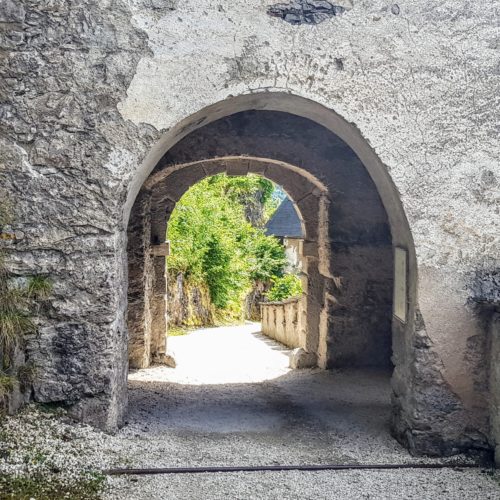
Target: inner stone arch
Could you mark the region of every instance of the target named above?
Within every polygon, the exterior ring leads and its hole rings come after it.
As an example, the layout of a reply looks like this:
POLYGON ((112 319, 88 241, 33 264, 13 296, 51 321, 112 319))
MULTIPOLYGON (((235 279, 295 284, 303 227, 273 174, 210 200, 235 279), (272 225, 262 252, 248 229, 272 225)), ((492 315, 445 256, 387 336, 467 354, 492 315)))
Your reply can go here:
POLYGON ((322 336, 319 321, 312 321, 307 312, 309 304, 312 309, 317 305, 318 288, 324 287, 324 280, 329 279, 327 254, 328 226, 323 219, 329 202, 327 188, 306 171, 285 162, 250 156, 226 156, 179 164, 173 164, 151 175, 138 196, 129 225, 129 303, 128 316, 129 338, 129 363, 131 368, 144 368, 155 362, 162 362, 166 354, 166 340, 168 305, 166 297, 167 287, 164 244, 169 219, 176 203, 190 187, 206 177, 224 172, 231 176, 257 174, 279 183, 289 197, 296 205, 305 237, 303 248, 304 265, 303 276, 305 299, 301 301, 300 322, 301 346, 309 355, 306 363, 314 367, 317 363, 318 345, 322 336))

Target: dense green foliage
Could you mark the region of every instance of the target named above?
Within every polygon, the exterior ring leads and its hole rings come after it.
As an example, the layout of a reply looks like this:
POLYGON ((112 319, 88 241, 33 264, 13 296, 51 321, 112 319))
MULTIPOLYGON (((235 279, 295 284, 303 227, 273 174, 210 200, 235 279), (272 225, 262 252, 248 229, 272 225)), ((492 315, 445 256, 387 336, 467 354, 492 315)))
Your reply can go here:
POLYGON ((301 295, 302 291, 302 284, 300 278, 295 275, 288 274, 280 277, 276 277, 272 279, 272 285, 266 296, 269 301, 281 301, 293 297, 297 297, 301 295))
POLYGON ((264 235, 263 225, 279 201, 273 194, 275 189, 273 184, 259 176, 231 177, 224 175, 216 175, 200 182, 188 190, 177 204, 168 224, 168 237, 171 243, 171 255, 168 259, 168 267, 171 274, 182 272, 187 280, 192 283, 204 283, 208 286, 212 303, 219 309, 241 310, 244 296, 254 281, 268 281, 273 277, 282 275, 285 262, 285 254, 282 246, 276 238, 264 235))

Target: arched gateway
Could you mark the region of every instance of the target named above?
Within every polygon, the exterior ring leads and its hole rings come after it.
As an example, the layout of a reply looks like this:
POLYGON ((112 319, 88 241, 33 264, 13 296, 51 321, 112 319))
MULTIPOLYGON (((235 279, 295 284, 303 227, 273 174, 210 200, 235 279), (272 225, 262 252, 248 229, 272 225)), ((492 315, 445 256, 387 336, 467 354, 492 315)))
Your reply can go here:
POLYGON ((313 363, 323 367, 394 367, 394 430, 405 441, 410 430, 405 406, 412 395, 411 353, 408 347, 414 331, 416 264, 411 234, 396 190, 385 168, 356 129, 330 110, 308 100, 283 93, 264 93, 233 98, 209 107, 190 117, 169 132, 141 167, 130 194, 125 215, 128 216, 129 294, 128 320, 130 340, 130 364, 134 367, 144 367, 165 355, 165 262, 162 250, 169 216, 177 201, 188 188, 204 177, 222 172, 232 175, 260 174, 281 185, 297 205, 302 216, 306 234, 304 247, 307 279, 306 306, 301 319, 304 347, 313 363), (395 295, 394 257, 396 251, 398 256, 399 274, 396 278, 398 289, 395 295))
MULTIPOLYGON (((113 244, 102 249, 113 263, 113 278, 106 279, 106 268, 96 269, 94 280, 109 304, 92 308, 97 319, 91 324, 47 328, 42 339, 31 344, 31 351, 47 369, 34 386, 36 401, 65 401, 78 418, 111 431, 123 423, 127 405, 127 365, 143 367, 165 354, 165 289, 163 244, 170 214, 176 202, 188 188, 202 178, 222 171, 234 176, 255 172, 283 186, 299 209, 304 223, 307 285, 305 307, 301 320, 302 342, 310 362, 326 369, 337 367, 392 367, 392 430, 394 435, 415 453, 447 454, 472 448, 487 448, 487 406, 469 390, 473 383, 464 377, 445 377, 451 365, 441 366, 442 345, 434 346, 418 308, 417 261, 412 236, 397 190, 386 168, 356 128, 328 108, 307 99, 280 92, 266 92, 229 98, 195 113, 164 133, 131 178, 118 233, 108 240, 113 244), (113 288, 120 279, 124 288, 113 288), (65 342, 73 349, 69 357, 65 342), (92 349, 86 349, 86 342, 92 342, 92 349), (98 354, 92 360, 86 353, 98 354)), ((426 307, 433 292, 419 299, 426 307)), ((470 364, 485 370, 484 364, 466 361, 470 364)))

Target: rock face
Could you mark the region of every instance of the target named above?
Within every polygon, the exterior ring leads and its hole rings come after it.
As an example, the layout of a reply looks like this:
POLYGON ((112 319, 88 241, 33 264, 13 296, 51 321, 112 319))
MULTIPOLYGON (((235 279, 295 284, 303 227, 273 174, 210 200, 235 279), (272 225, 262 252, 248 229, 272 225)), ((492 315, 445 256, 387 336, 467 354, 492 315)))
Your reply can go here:
POLYGON ((298 347, 299 348, 294 349, 290 355, 290 362, 289 366, 293 369, 302 369, 314 367, 316 366, 317 362, 316 356, 312 353, 309 353, 302 348, 298 347))
POLYGON ((217 9, 209 0, 58 1, 6 0, 1 8, 0 179, 16 209, 15 241, 7 242, 10 269, 19 276, 50 275, 55 287, 49 306, 39 319, 39 334, 28 342, 26 357, 39 367, 33 395, 37 401, 66 403, 83 420, 112 429, 121 423, 126 406, 127 338, 126 311, 129 302, 130 332, 142 332, 132 350, 146 364, 154 353, 161 357, 162 325, 152 319, 164 318, 164 284, 152 246, 160 243, 175 196, 201 177, 230 168, 219 163, 186 163, 212 159, 219 155, 250 155, 255 159, 231 164, 232 173, 259 172, 288 187, 309 222, 309 235, 304 243, 309 291, 306 312, 312 333, 307 348, 325 366, 349 366, 360 357, 369 332, 387 340, 387 328, 392 331, 394 434, 417 453, 449 454, 466 448, 486 448, 500 441, 496 419, 490 427, 489 393, 498 393, 498 375, 489 372, 490 338, 496 334, 497 275, 500 262, 499 219, 498 110, 490 104, 498 93, 498 43, 495 3, 487 1, 356 2, 348 9, 311 26, 302 20, 304 5, 349 7, 343 2, 282 2, 281 12, 300 4, 299 24, 268 15, 269 2, 219 0, 217 9), (407 251, 407 320, 391 318, 393 249, 396 245, 407 251), (221 141, 210 139, 216 130, 221 141), (351 342, 351 332, 361 335, 351 342))
POLYGON ((184 274, 180 273, 175 276, 170 275, 168 279, 167 295, 168 322, 168 326, 184 325, 185 326, 206 326, 213 325, 214 320, 213 315, 213 306, 210 300, 209 291, 199 285, 195 286, 191 285, 185 281, 184 274))

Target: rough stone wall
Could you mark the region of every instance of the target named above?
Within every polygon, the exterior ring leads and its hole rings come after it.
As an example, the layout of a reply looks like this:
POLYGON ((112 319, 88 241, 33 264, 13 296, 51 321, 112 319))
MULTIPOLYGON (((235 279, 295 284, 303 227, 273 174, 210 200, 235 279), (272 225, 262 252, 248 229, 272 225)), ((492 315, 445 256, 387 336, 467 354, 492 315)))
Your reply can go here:
MULTIPOLYGON (((316 302, 309 304, 311 308, 316 307, 319 311, 323 307, 321 297, 325 277, 318 272, 318 264, 311 265, 319 256, 318 248, 320 244, 316 240, 319 234, 327 230, 327 225, 320 231, 318 227, 317 207, 311 199, 321 204, 320 199, 326 188, 305 171, 291 165, 287 166, 282 162, 244 156, 218 157, 214 159, 209 158, 192 163, 182 164, 165 159, 147 180, 133 207, 129 226, 129 249, 132 254, 143 254, 142 250, 135 251, 130 247, 141 243, 132 232, 137 220, 150 227, 150 245, 154 248, 164 239, 167 231, 167 223, 175 204, 189 187, 208 175, 225 172, 229 175, 245 175, 249 172, 256 173, 275 179, 279 178, 287 191, 296 198, 304 209, 304 226, 306 231, 314 240, 308 242, 309 257, 306 259, 305 268, 315 270, 318 279, 312 280, 307 279, 305 285, 314 293, 308 293, 306 302, 316 302), (145 196, 151 196, 150 214, 146 217, 141 200, 145 196), (309 200, 303 205, 302 199, 309 200)), ((307 335, 303 343, 311 352, 310 360, 315 359, 319 338, 319 323, 314 316, 307 318, 303 316, 303 323, 307 322, 307 335)), ((136 305, 143 308, 146 317, 151 299, 151 289, 144 287, 142 283, 150 280, 145 279, 138 283, 130 282, 129 293, 134 303, 137 296, 140 300, 136 305)), ((131 342, 138 337, 142 338, 142 345, 151 345, 147 330, 133 321, 129 326, 131 342)), ((145 276, 150 272, 147 255, 143 262, 135 260, 131 265, 135 268, 130 273, 145 276)), ((158 281, 159 273, 154 272, 154 282, 158 281)), ((170 310, 171 305, 163 302, 163 306, 170 310)), ((154 358, 154 350, 151 346, 150 351, 154 358)), ((326 235, 322 240, 329 241, 326 235)), ((306 329, 302 323, 301 331, 306 329)))
POLYGON ((270 289, 270 283, 256 282, 253 286, 251 290, 245 298, 245 319, 253 321, 260 321, 261 318, 260 303, 265 300, 265 293, 270 289))
POLYGON ((490 412, 491 436, 495 452, 495 463, 500 464, 500 313, 496 312, 492 317, 490 324, 491 352, 490 365, 490 373, 489 384, 491 388, 490 403, 490 412))
POLYGON ((48 313, 41 320, 40 333, 29 346, 41 369, 35 392, 37 400, 73 402, 83 418, 112 428, 120 420, 125 401, 124 389, 126 346, 124 325, 126 265, 123 209, 126 197, 133 199, 151 164, 164 152, 160 136, 203 108, 241 94, 284 92, 307 98, 337 112, 357 129, 385 166, 399 193, 412 235, 417 260, 411 261, 408 325, 393 324, 394 387, 399 437, 414 445, 417 451, 449 452, 466 445, 474 433, 480 445, 489 431, 487 393, 483 385, 488 331, 479 310, 471 305, 477 279, 499 268, 499 154, 496 99, 499 94, 497 4, 488 0, 399 0, 397 6, 383 0, 342 2, 346 10, 317 24, 292 24, 285 19, 268 15, 269 2, 261 0, 211 0, 53 1, 5 0, 0 15, 1 46, 0 113, 0 180, 16 201, 18 238, 10 255, 10 267, 19 275, 50 274, 56 284, 48 313))
POLYGON ((126 329, 124 320, 126 276, 124 261, 126 257, 122 213, 129 183, 135 169, 158 136, 154 128, 147 125, 136 125, 122 117, 116 106, 124 99, 140 58, 149 53, 146 34, 132 25, 129 8, 121 1, 28 1, 6 0, 0 10, 1 49, 0 108, 0 181, 13 201, 16 223, 16 240, 9 250, 9 266, 19 276, 37 274, 48 275, 55 285, 48 312, 40 320, 39 334, 28 343, 29 358, 35 361, 39 374, 33 396, 39 401, 75 403, 75 414, 104 426, 114 427, 121 420, 126 400, 123 381, 126 375, 126 329))
POLYGON ((152 295, 152 282, 154 278, 154 271, 152 267, 152 257, 150 253, 151 225, 150 220, 151 198, 149 192, 143 192, 139 197, 137 201, 138 210, 129 221, 127 254, 128 258, 128 296, 127 323, 129 335, 128 346, 130 367, 139 368, 149 366, 151 358, 151 324, 153 320, 150 300, 144 300, 152 295))
POLYGON ((341 287, 333 293, 344 305, 342 310, 338 308, 332 314, 329 321, 332 334, 328 341, 328 366, 348 368, 354 366, 360 366, 392 369, 391 357, 392 353, 391 319, 392 311, 392 275, 393 267, 392 248, 381 241, 380 246, 358 244, 346 247, 344 243, 333 255, 335 262, 335 270, 341 280, 341 287), (354 322, 353 317, 361 317, 361 321, 354 322), (353 335, 352 330, 357 330, 361 334, 353 335))

